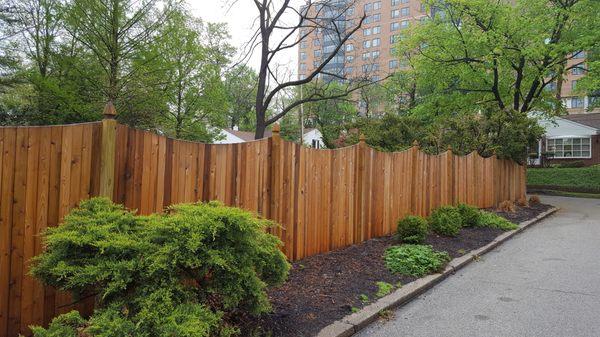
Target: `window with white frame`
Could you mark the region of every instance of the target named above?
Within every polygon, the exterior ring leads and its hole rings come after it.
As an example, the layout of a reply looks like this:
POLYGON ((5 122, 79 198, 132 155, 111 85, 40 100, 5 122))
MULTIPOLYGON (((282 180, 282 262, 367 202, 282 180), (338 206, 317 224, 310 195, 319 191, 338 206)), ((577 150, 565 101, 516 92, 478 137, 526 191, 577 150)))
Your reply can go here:
POLYGON ((381 32, 381 26, 376 26, 372 28, 372 33, 373 35, 378 34, 382 33, 381 32))
POLYGON ((375 14, 374 14, 370 17, 372 17, 372 22, 379 22, 381 19, 381 14, 379 13, 375 14))
POLYGON ((391 31, 395 31, 399 29, 400 27, 400 23, 398 22, 394 22, 390 24, 390 29, 391 31))
POLYGON ((584 98, 580 97, 572 97, 571 100, 571 108, 583 108, 584 106, 584 98))
POLYGON ((376 38, 372 40, 372 45, 373 47, 377 47, 380 46, 381 42, 380 38, 376 38))
POLYGON ((399 9, 395 9, 391 11, 391 18, 396 18, 400 17, 400 11, 399 9))
POLYGON ((401 9, 401 16, 408 16, 410 12, 410 11, 409 7, 405 7, 401 9))
POLYGON ((372 33, 372 29, 370 28, 366 28, 364 29, 363 30, 363 36, 370 36, 372 33))
POLYGON ((354 45, 352 44, 347 44, 345 48, 346 52, 350 52, 354 51, 354 45))
POLYGON ((380 10, 381 8, 381 1, 376 1, 378 2, 374 2, 373 5, 373 9, 376 10, 380 10))
POLYGON ((557 138, 547 139, 547 151, 553 153, 553 158, 591 158, 591 137, 572 137, 568 138, 557 138))

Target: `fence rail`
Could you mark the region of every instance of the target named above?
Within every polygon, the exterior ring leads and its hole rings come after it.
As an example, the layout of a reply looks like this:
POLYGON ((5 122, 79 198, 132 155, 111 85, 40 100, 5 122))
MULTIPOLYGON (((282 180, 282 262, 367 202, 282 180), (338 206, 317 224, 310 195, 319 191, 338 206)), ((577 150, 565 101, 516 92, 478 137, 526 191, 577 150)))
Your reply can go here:
POLYGON ((167 205, 202 200, 219 200, 228 205, 241 207, 279 222, 282 226, 272 231, 284 241, 284 253, 293 260, 339 248, 393 232, 397 219, 408 214, 427 215, 437 206, 464 202, 481 207, 491 207, 504 200, 515 200, 525 196, 525 168, 509 160, 482 157, 475 153, 465 156, 456 156, 450 151, 436 156, 423 153, 416 146, 403 152, 383 153, 368 147, 363 140, 355 146, 334 150, 318 150, 283 141, 275 131, 273 137, 246 143, 221 145, 196 143, 172 139, 105 120, 101 122, 66 126, 0 128, 0 336, 16 336, 19 332, 27 334, 29 324, 46 324, 56 315, 74 309, 89 313, 93 308, 93 297, 75 303, 69 295, 41 285, 27 274, 29 259, 43 250, 39 234, 46 228, 58 225, 63 216, 81 200, 109 192, 114 200, 144 214, 162 211, 167 205))

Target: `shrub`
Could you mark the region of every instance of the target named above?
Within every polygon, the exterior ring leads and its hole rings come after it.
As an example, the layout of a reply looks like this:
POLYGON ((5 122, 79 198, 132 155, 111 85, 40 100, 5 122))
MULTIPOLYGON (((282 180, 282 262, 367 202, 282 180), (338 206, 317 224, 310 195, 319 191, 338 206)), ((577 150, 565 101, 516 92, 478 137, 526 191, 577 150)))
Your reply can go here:
POLYGON ((422 243, 425 239, 427 235, 428 231, 428 226, 427 222, 424 218, 416 216, 406 216, 406 217, 398 221, 397 234, 398 238, 404 242, 409 243, 422 243))
POLYGON ((443 206, 433 211, 429 218, 429 223, 432 230, 438 234, 448 236, 456 236, 459 232, 462 225, 462 218, 460 213, 455 207, 449 206, 443 206))
POLYGON ((393 246, 387 249, 384 256, 385 263, 387 267, 391 272, 406 275, 421 277, 430 273, 442 270, 446 264, 450 261, 450 256, 445 252, 434 251, 432 247, 427 245, 410 245, 393 246))
POLYGON ((540 197, 536 195, 532 195, 529 199, 529 204, 532 205, 538 204, 541 203, 540 197))
POLYGON ((479 221, 480 215, 480 210, 476 207, 465 204, 459 204, 457 207, 462 219, 462 225, 465 227, 472 227, 476 226, 479 221))
POLYGON ((506 231, 510 230, 514 230, 518 228, 518 225, 515 224, 496 214, 490 212, 482 211, 479 222, 477 227, 484 227, 500 229, 506 231))
MULTIPOLYGON (((244 311, 254 314, 262 314, 270 309, 265 287, 281 284, 287 276, 289 265, 279 249, 280 240, 265 232, 265 228, 274 224, 242 210, 223 206, 217 203, 185 204, 173 206, 163 215, 137 216, 104 198, 97 198, 83 202, 68 215, 60 227, 49 229, 45 235, 47 250, 36 258, 31 273, 45 283, 76 294, 97 292, 97 304, 95 313, 83 324, 75 319, 81 335, 102 336, 196 336, 230 335, 236 331, 226 323, 226 313, 244 311)), ((50 329, 76 329, 67 321, 61 321, 61 315, 48 330, 36 328, 35 337, 53 336, 50 329)))
POLYGON ((503 201, 499 204, 498 209, 500 211, 508 213, 513 213, 516 211, 515 204, 510 200, 507 200, 503 201))

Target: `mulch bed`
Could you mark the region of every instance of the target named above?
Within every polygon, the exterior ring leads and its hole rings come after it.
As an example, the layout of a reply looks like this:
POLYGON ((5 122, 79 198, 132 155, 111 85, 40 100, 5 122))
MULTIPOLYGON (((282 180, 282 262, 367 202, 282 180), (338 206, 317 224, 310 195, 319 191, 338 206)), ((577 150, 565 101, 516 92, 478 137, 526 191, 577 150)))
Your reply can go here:
MULTIPOLYGON (((372 302, 378 289, 376 282, 382 281, 395 285, 399 283, 404 284, 414 281, 415 277, 392 274, 386 269, 382 257, 387 247, 400 243, 391 236, 366 241, 341 250, 309 257, 294 263, 287 282, 279 288, 269 290, 269 295, 274 311, 258 319, 244 319, 245 322, 242 335, 261 335, 277 337, 290 337, 315 336, 321 329, 351 313, 352 309, 366 306, 358 299, 361 294, 367 295, 372 302)), ((432 245, 436 250, 445 251, 455 258, 489 243, 502 233, 501 230, 486 228, 464 228, 456 239, 430 234, 426 240, 426 244, 432 245)), ((514 222, 521 222, 533 218, 552 206, 539 204, 528 208, 517 207, 517 212, 508 214, 501 212, 495 212, 514 222)))

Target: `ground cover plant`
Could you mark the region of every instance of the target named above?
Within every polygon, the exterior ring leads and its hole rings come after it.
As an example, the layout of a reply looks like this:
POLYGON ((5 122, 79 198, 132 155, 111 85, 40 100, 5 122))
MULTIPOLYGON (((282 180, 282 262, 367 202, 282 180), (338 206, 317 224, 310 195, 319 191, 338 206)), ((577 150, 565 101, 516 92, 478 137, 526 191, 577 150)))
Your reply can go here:
POLYGON ((425 239, 428 233, 428 225, 427 220, 421 217, 409 215, 402 219, 398 221, 397 230, 397 235, 400 240, 405 243, 422 243, 425 239))
POLYGON ((462 226, 462 218, 460 213, 458 209, 454 207, 450 206, 443 206, 434 210, 429 217, 429 224, 432 230, 436 233, 441 235, 450 236, 454 236, 458 235, 460 230, 462 226))
POLYGON ((541 187, 548 186, 550 190, 555 187, 564 188, 569 188, 576 192, 579 188, 590 192, 592 191, 596 191, 600 192, 600 165, 596 165, 594 166, 579 168, 551 168, 527 169, 527 184, 532 186, 541 187))
POLYGON ((279 247, 281 243, 277 238, 265 232, 265 228, 274 224, 236 208, 225 207, 218 203, 185 204, 173 206, 164 214, 149 216, 138 216, 104 198, 97 198, 83 202, 66 216, 63 225, 48 230, 45 236, 47 250, 34 260, 32 274, 47 284, 77 294, 97 292, 96 312, 88 319, 83 319, 75 312, 59 316, 48 329, 37 328, 33 329, 35 337, 66 336, 228 336, 237 334, 237 328, 230 324, 231 317, 243 312, 254 316, 268 312, 271 308, 266 292, 267 287, 282 284, 286 278, 289 266, 279 247))
POLYGON ((388 269, 394 273, 420 277, 424 276, 428 274, 442 270, 446 264, 450 261, 449 253, 436 251, 430 245, 417 245, 407 244, 399 246, 393 246, 387 249, 384 256, 385 263, 388 269))
POLYGON ((499 229, 505 231, 514 230, 518 228, 518 225, 496 214, 489 212, 485 211, 481 211, 479 221, 476 225, 476 227, 483 227, 499 229))

